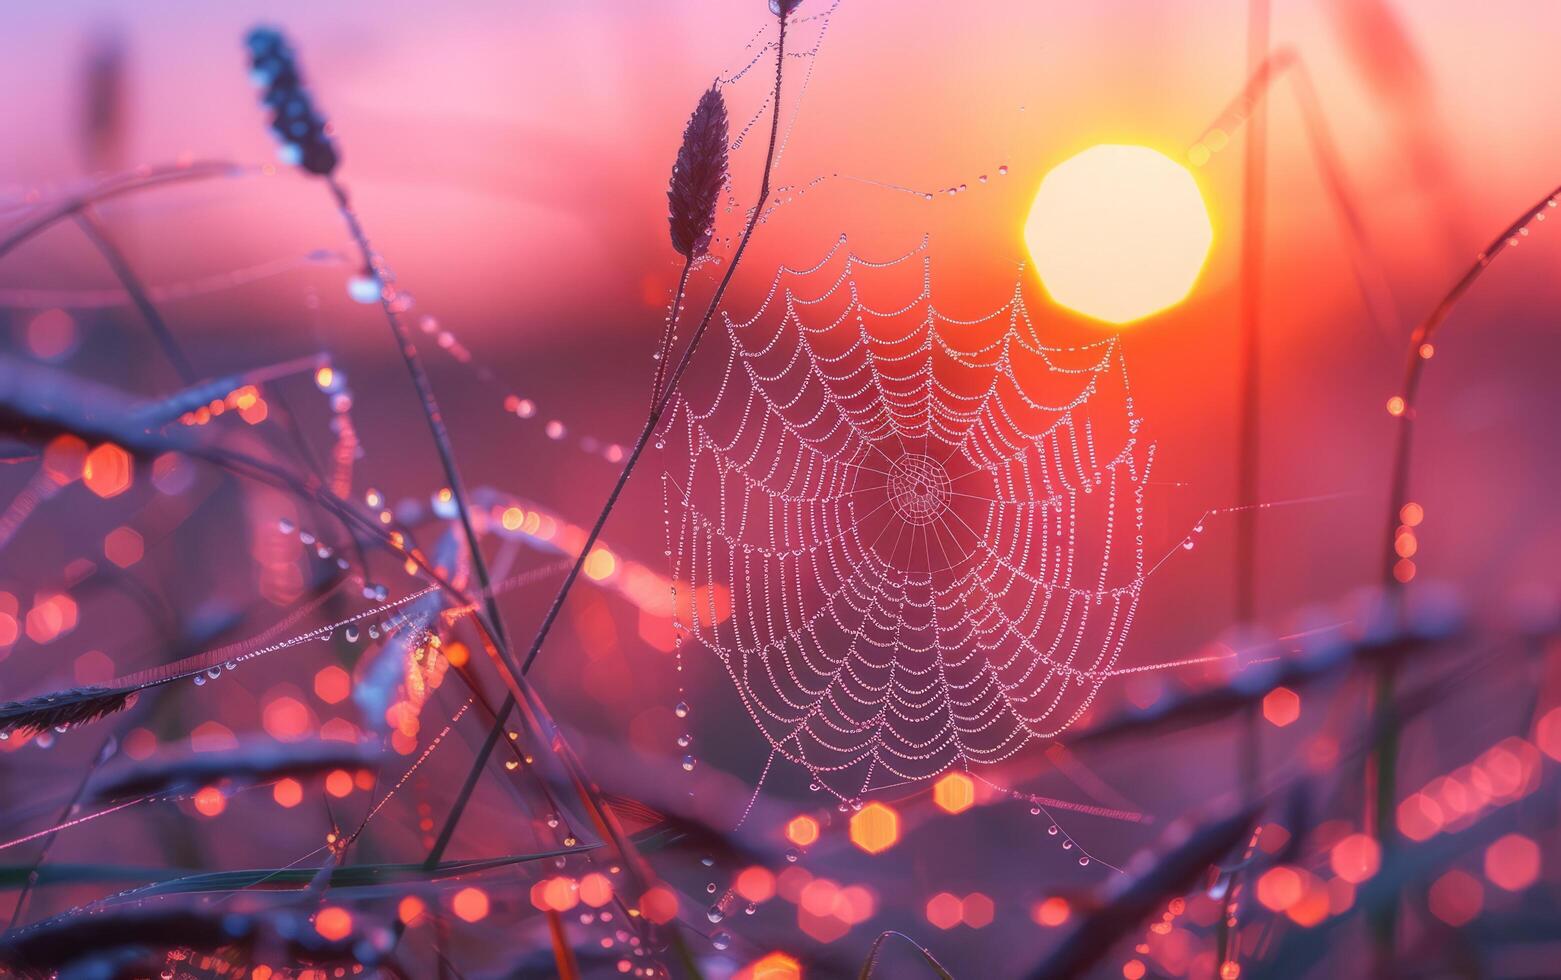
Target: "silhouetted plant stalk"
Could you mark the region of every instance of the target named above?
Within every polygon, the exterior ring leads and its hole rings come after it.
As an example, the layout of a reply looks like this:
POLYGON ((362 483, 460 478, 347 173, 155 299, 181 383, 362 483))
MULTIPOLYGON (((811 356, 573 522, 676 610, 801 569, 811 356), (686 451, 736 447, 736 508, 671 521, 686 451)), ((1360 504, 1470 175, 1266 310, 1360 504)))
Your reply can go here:
POLYGON ((941 980, 953 980, 952 976, 933 955, 929 950, 904 933, 894 930, 888 930, 881 933, 872 944, 858 976, 858 980, 870 980, 875 974, 884 944, 891 938, 897 938, 915 949, 929 969, 941 980))
POLYGON ((90 762, 85 768, 73 793, 55 821, 55 830, 45 837, 13 906, 6 931, 14 930, 21 921, 33 888, 39 883, 39 871, 59 835, 58 828, 66 822, 79 806, 88 787, 99 767, 118 750, 118 735, 111 734, 104 739, 90 762))
POLYGON ((796 0, 778 5, 782 11, 777 46, 776 75, 772 108, 772 124, 758 196, 731 260, 700 322, 666 384, 598 517, 534 639, 522 666, 527 671, 536 658, 571 588, 644 449, 676 392, 678 383, 686 371, 703 336, 716 313, 760 218, 769 195, 775 151, 778 141, 786 23, 785 17, 796 5, 796 0))
POLYGON ((186 385, 192 384, 198 375, 165 321, 150 299, 147 290, 133 270, 128 260, 111 240, 89 207, 80 210, 74 216, 76 222, 86 236, 103 257, 129 296, 182 381, 186 385))
POLYGON ((0 242, 0 259, 17 247, 66 218, 76 215, 92 205, 126 194, 175 184, 258 173, 258 168, 246 167, 223 161, 202 161, 189 164, 165 165, 112 176, 95 184, 87 190, 63 199, 34 217, 13 228, 0 242))
POLYGON ((410 333, 400 319, 396 307, 399 297, 394 281, 380 256, 375 252, 341 182, 335 177, 340 155, 323 118, 316 109, 305 86, 294 55, 281 34, 270 28, 255 28, 246 37, 254 78, 262 89, 262 103, 273 110, 272 129, 282 143, 284 158, 326 182, 366 268, 380 286, 380 304, 417 394, 457 510, 483 596, 485 609, 501 648, 507 653, 507 639, 467 500, 467 496, 439 405, 410 333))
POLYGON ((1258 106, 1270 97, 1272 89, 1282 78, 1289 81, 1316 166, 1318 176, 1335 209, 1349 247, 1351 264, 1366 312, 1379 333, 1397 342, 1400 319, 1383 266, 1367 236, 1357 193, 1351 185, 1305 61, 1292 48, 1276 48, 1243 89, 1201 134, 1189 151, 1190 162, 1199 167, 1222 144, 1213 140, 1216 132, 1223 141, 1246 123, 1258 106))
MULTIPOLYGON (((580 572, 646 446, 660 422, 704 334, 715 315, 761 216, 770 192, 771 177, 778 138, 785 48, 786 16, 796 8, 798 0, 771 5, 780 15, 772 105, 772 123, 758 195, 738 244, 700 322, 672 373, 668 376, 640 434, 600 512, 535 635, 521 667, 521 674, 527 673, 535 661, 580 572)), ((447 841, 464 808, 477 777, 498 736, 491 730, 463 789, 453 805, 439 839, 447 841)), ((698 107, 685 134, 685 146, 690 137, 708 146, 708 127, 694 127, 701 117, 698 107)), ((679 230, 698 223, 672 217, 673 247, 677 247, 679 230)), ((676 203, 677 171, 674 172, 674 191, 669 191, 669 203, 676 203)), ((670 317, 675 321, 681 302, 680 294, 670 317)), ((513 704, 500 709, 501 725, 513 704)), ((436 860, 443 850, 430 851, 430 860, 436 860)), ((717 118, 724 123, 724 105, 717 118)), ((712 121, 717 117, 713 108, 708 112, 712 121)), ((708 94, 700 100, 703 108, 708 94)))
MULTIPOLYGON (((1165 906, 1169 897, 1185 894, 1212 865, 1248 839, 1263 806, 1250 804, 1215 816, 1189 829, 1179 822, 1167 830, 1157 852, 1141 872, 1112 876, 1101 888, 1098 909, 1087 916, 1037 968, 1025 975, 1034 980, 1060 980, 1091 975, 1092 968, 1107 955, 1119 940, 1165 906)), ((1137 858, 1131 866, 1141 865, 1137 858)))
MULTIPOLYGON (((1254 108, 1248 122, 1244 148, 1242 227, 1240 262, 1239 318, 1241 327, 1240 396, 1240 425, 1238 439, 1238 507, 1235 553, 1235 617, 1242 628, 1256 621, 1257 509, 1261 461, 1261 324, 1264 251, 1267 138, 1266 118, 1261 105, 1254 108)), ((1249 804, 1259 796, 1261 779, 1261 711, 1255 704, 1246 710, 1242 735, 1238 740, 1237 767, 1242 796, 1249 804)), ((1270 41, 1270 0, 1248 0, 1247 73, 1256 75, 1268 61, 1270 41)), ((1228 880, 1217 930, 1216 962, 1222 965, 1235 961, 1240 950, 1231 950, 1232 904, 1241 882, 1239 868, 1228 880)))
POLYGON ((668 190, 669 228, 674 249, 685 258, 661 341, 656 352, 657 365, 652 387, 652 410, 660 399, 675 336, 675 331, 693 262, 707 253, 712 234, 719 193, 728 176, 728 120, 724 100, 717 86, 712 85, 700 99, 686 127, 668 190))
MULTIPOLYGON (((1561 201, 1560 184, 1518 216, 1496 236, 1410 335, 1400 393, 1389 401, 1389 412, 1398 419, 1394 444, 1383 555, 1382 582, 1399 613, 1403 584, 1395 570, 1398 562, 1397 541, 1409 495, 1410 472, 1417 401, 1425 365, 1434 354, 1433 337, 1455 307, 1496 258, 1528 233, 1528 225, 1540 220, 1561 201)), ((1396 843, 1396 770, 1400 728, 1395 695, 1396 663, 1388 661, 1378 666, 1373 690, 1375 743, 1366 771, 1366 797, 1370 810, 1366 821, 1386 856, 1396 843)), ((1397 902, 1382 902, 1369 911, 1379 968, 1391 966, 1397 911, 1397 902)))

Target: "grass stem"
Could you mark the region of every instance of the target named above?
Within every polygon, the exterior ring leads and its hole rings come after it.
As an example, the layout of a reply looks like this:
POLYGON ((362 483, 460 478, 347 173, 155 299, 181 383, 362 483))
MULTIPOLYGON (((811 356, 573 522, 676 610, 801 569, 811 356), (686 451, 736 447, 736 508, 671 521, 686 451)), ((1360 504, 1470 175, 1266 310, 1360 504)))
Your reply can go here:
MULTIPOLYGON (((410 334, 395 311, 392 291, 381 287, 381 306, 418 396, 456 507, 487 613, 501 648, 507 651, 508 643, 487 568, 471 516, 466 494, 447 429, 430 381, 410 334)), ((341 183, 332 175, 324 178, 332 192, 343 218, 368 270, 384 283, 387 276, 380 275, 383 265, 374 251, 341 183)))
MULTIPOLYGON (((538 629, 520 669, 520 675, 529 673, 580 572, 646 446, 670 403, 700 341, 716 313, 760 218, 769 195, 781 113, 781 93, 785 53, 786 20, 781 18, 778 37, 771 128, 758 195, 741 238, 700 322, 682 356, 661 390, 632 451, 569 571, 566 575, 538 629)), ((438 860, 451 837, 496 741, 495 733, 491 731, 474 760, 461 794, 453 802, 429 859, 438 860)), ((516 705, 513 693, 500 708, 494 729, 503 726, 516 705)), ((672 316, 676 318, 687 273, 687 269, 672 316)))

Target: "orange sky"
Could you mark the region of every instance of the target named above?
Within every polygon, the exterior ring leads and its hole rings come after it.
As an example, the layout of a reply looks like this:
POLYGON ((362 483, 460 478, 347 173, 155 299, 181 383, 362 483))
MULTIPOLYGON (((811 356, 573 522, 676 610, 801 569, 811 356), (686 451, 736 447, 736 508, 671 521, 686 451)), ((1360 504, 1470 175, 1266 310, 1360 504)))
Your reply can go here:
MULTIPOLYGON (((76 110, 82 54, 92 33, 118 25, 128 49, 126 161, 194 156, 268 162, 273 152, 242 67, 241 32, 261 16, 291 31, 319 103, 337 124, 349 184, 376 239, 413 294, 483 356, 506 364, 518 382, 545 387, 587 363, 605 337, 614 360, 584 369, 565 396, 608 438, 631 436, 638 406, 618 407, 615 384, 637 375, 677 267, 666 241, 664 184, 685 118, 702 87, 760 54, 755 33, 770 22, 763 0, 518 4, 209 4, 178 0, 138 3, 133 19, 114 3, 65 0, 13 15, 0 40, 0 85, 27 96, 0 103, 0 126, 20 137, 0 167, 0 187, 15 193, 81 170, 76 110)), ((902 254, 930 235, 937 303, 953 315, 985 313, 1007 297, 1024 256, 1021 229, 1034 188, 1053 164, 1098 141, 1138 142, 1179 157, 1239 89, 1245 72, 1243 2, 948 3, 931 0, 840 0, 817 60, 790 63, 786 104, 791 135, 777 173, 785 187, 810 186, 763 226, 730 299, 741 310, 780 263, 811 264, 844 232, 864 255, 902 254), (927 200, 867 180, 933 192, 966 183, 969 192, 927 200)), ((1400 2, 1401 43, 1381 25, 1379 0, 1278 4, 1274 43, 1295 49, 1308 66, 1375 251, 1403 317, 1422 314, 1490 234, 1558 178, 1561 120, 1547 103, 1561 78, 1553 50, 1561 9, 1524 0, 1400 2)), ((1269 499, 1338 492, 1362 495, 1343 506, 1294 516, 1275 531, 1274 548, 1309 545, 1295 568, 1275 570, 1288 595, 1307 592, 1308 568, 1361 552, 1353 535, 1376 533, 1386 419, 1380 408, 1397 381, 1399 339, 1376 332, 1364 317, 1342 233, 1287 86, 1273 101, 1265 366, 1270 454, 1263 487, 1269 499)), ((1240 133, 1196 172, 1213 214, 1216 242, 1203 280, 1183 307, 1133 327, 1127 351, 1143 406, 1165 445, 1162 474, 1196 489, 1170 490, 1159 533, 1174 536, 1197 510, 1229 499, 1240 133)), ((113 208, 148 280, 167 282, 343 244, 322 188, 287 172, 113 208)), ((1449 483, 1450 507, 1529 515, 1538 497, 1489 500, 1482 486, 1520 486, 1536 414, 1489 395, 1491 369, 1459 375, 1454 361, 1429 388, 1453 451, 1473 453, 1449 483)), ((1544 326, 1531 313, 1560 299, 1550 268, 1560 244, 1541 242, 1506 261, 1469 301, 1470 321, 1509 327, 1461 350, 1456 325, 1447 349, 1466 362, 1531 353, 1544 326)), ((308 344, 295 280, 176 310, 181 330, 221 330, 259 311, 308 344)), ((0 287, 105 285, 108 277, 63 233, 0 265, 0 287)), ((330 333, 332 346, 385 354, 378 332, 340 299, 340 269, 309 274, 327 298, 324 319, 363 325, 330 333)), ((1546 570, 1556 525, 1536 517, 1511 524, 1521 576, 1546 570)), ((727 89, 738 128, 759 110, 767 67, 727 89)), ((1026 294, 1059 340, 1099 329, 1048 305, 1032 281, 1026 294)), ((736 155, 737 193, 752 194, 753 145, 736 155)), ((1371 559, 1351 560, 1349 578, 1370 576, 1371 559)), ((818 35, 816 20, 797 28, 802 43, 818 35)), ((1199 572, 1222 578, 1216 556, 1199 572)))

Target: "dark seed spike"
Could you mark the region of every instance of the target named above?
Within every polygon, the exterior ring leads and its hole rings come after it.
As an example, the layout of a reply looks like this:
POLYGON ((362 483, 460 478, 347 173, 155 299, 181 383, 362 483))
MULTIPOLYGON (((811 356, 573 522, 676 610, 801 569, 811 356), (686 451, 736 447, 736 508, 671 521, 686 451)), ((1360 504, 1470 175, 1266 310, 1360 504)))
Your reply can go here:
POLYGON ((87 724, 130 706, 138 687, 106 688, 93 686, 74 689, 0 704, 0 734, 44 732, 57 727, 69 727, 87 724))
POLYGON ((261 88, 261 103, 274 111, 270 127, 284 146, 284 158, 309 172, 323 176, 331 174, 339 162, 339 155, 323 115, 317 112, 306 89, 293 52, 280 32, 270 27, 256 27, 246 35, 245 44, 250 56, 251 74, 261 88))
POLYGON ((671 177, 668 193, 671 240, 676 251, 688 258, 694 258, 704 254, 708 247, 720 192, 726 180, 728 169, 728 119, 724 99, 717 87, 713 85, 701 97, 687 125, 671 177))

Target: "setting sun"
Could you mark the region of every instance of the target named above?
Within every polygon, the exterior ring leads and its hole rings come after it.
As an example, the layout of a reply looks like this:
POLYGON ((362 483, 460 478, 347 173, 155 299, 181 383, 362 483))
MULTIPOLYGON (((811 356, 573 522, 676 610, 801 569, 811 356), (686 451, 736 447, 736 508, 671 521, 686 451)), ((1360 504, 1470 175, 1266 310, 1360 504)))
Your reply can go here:
POLYGON ((1197 184, 1189 171, 1163 154, 1140 145, 1096 145, 1055 166, 1042 181, 1025 226, 1025 241, 1044 287, 1056 303, 1090 317, 1113 324, 1125 324, 1177 304, 1188 294, 1204 264, 1212 239, 1212 226, 1197 184))

